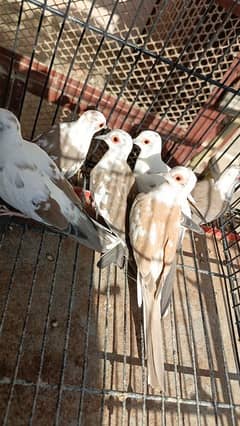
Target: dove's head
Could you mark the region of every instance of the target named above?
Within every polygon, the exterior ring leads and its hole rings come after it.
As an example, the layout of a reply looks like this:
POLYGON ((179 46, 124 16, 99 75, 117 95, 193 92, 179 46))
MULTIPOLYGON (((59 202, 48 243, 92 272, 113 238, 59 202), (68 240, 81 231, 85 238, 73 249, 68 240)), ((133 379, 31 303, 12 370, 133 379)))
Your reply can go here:
POLYGON ((84 123, 86 126, 93 134, 106 127, 106 119, 103 114, 99 111, 95 110, 88 110, 84 112, 83 113, 79 119, 79 122, 84 123))
POLYGON ((194 187, 197 181, 196 175, 195 175, 191 169, 183 166, 177 166, 173 168, 164 176, 164 177, 166 181, 170 183, 173 187, 178 189, 181 193, 187 196, 190 194, 194 187))
POLYGON ((10 111, 6 109, 2 108, 0 108, 0 136, 3 135, 8 134, 17 135, 21 134, 21 127, 19 121, 15 115, 10 111))
POLYGON ((98 139, 103 140, 106 142, 109 148, 110 152, 111 152, 119 158, 127 160, 128 157, 131 151, 133 146, 133 142, 131 136, 125 131, 121 129, 115 129, 113 130, 112 130, 106 134, 98 136, 98 139))
POLYGON ((150 157, 156 154, 161 154, 162 148, 162 140, 160 135, 156 131, 148 130, 143 130, 132 142, 140 147, 141 151, 138 158, 141 159, 145 159, 150 157))

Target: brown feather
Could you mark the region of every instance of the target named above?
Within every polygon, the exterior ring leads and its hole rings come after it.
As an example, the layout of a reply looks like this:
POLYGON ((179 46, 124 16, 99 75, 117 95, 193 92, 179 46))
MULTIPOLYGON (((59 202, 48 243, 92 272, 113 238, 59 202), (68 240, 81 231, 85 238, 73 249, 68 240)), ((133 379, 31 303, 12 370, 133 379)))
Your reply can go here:
POLYGON ((55 200, 50 197, 49 197, 47 201, 45 201, 39 202, 38 206, 37 206, 35 211, 42 220, 43 222, 53 226, 60 229, 64 230, 68 227, 68 222, 65 217, 62 213, 59 205, 55 200))

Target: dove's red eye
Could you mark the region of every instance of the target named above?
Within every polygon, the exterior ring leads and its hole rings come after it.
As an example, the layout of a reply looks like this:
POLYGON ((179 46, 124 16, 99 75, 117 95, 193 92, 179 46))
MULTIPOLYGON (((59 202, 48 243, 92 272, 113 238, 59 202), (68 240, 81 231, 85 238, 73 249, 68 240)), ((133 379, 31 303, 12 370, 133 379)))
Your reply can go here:
POLYGON ((114 143, 119 143, 120 141, 120 140, 118 136, 113 136, 112 141, 114 143))
POLYGON ((105 125, 104 124, 103 122, 99 124, 99 128, 101 128, 105 125))
POLYGON ((147 145, 148 144, 150 144, 150 141, 146 139, 146 140, 143 141, 143 143, 147 145))
POLYGON ((175 177, 176 181, 181 181, 182 179, 182 177, 180 175, 176 175, 175 177))

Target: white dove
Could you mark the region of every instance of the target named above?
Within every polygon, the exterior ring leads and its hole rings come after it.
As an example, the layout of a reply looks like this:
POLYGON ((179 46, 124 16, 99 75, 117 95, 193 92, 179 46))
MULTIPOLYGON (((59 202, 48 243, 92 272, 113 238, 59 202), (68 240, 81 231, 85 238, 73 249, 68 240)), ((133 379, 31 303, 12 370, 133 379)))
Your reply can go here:
POLYGON ((131 136, 123 130, 119 129, 115 129, 106 134, 99 136, 98 139, 103 140, 108 146, 108 151, 104 154, 102 158, 92 170, 90 174, 90 189, 98 212, 110 226, 112 230, 120 236, 122 240, 125 240, 125 231, 126 219, 127 201, 130 191, 135 181, 132 171, 127 162, 128 156, 132 149, 133 145, 131 136))
POLYGON ((115 262, 116 249, 118 245, 122 246, 123 243, 117 235, 88 216, 82 207, 80 200, 74 192, 71 186, 48 155, 39 147, 35 144, 24 140, 21 135, 20 123, 13 113, 5 109, 0 108, 0 196, 6 203, 18 210, 26 216, 46 225, 51 226, 65 234, 72 236, 80 243, 94 250, 105 253, 111 250, 111 255, 108 256, 109 262, 115 262))
POLYGON ((132 206, 130 214, 130 240, 137 267, 137 284, 138 306, 143 305, 144 333, 148 372, 148 382, 152 387, 163 389, 164 385, 164 366, 161 321, 166 304, 165 297, 169 298, 169 293, 171 294, 174 271, 174 267, 181 230, 181 216, 182 206, 196 183, 196 177, 191 169, 178 166, 169 171, 164 177, 165 182, 157 186, 147 193, 138 194, 132 206))
POLYGON ((162 141, 161 137, 157 132, 150 130, 143 130, 133 141, 133 143, 138 146, 141 150, 139 154, 135 165, 134 172, 139 193, 140 192, 147 192, 153 188, 154 186, 164 182, 162 174, 168 172, 170 168, 161 158, 162 145, 162 141))
POLYGON ((33 141, 45 151, 52 158, 63 173, 66 178, 69 179, 79 171, 86 157, 93 135, 98 131, 106 126, 106 120, 103 114, 96 110, 86 110, 76 121, 68 122, 62 122, 55 125, 47 132, 40 135, 33 141))

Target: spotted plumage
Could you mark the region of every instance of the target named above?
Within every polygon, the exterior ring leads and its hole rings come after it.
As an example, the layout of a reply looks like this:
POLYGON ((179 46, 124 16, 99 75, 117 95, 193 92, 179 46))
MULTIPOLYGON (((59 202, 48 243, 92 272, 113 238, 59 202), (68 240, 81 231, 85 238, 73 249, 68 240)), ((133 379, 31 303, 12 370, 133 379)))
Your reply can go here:
POLYGON ((106 252, 113 249, 113 256, 109 257, 110 261, 115 261, 114 256, 114 247, 120 245, 122 246, 122 242, 116 234, 89 217, 82 207, 80 200, 74 192, 71 186, 48 155, 39 147, 35 144, 26 141, 21 137, 20 125, 14 114, 9 111, 0 108, 0 197, 11 206, 21 212, 26 216, 44 224, 55 228, 62 232, 75 238, 81 243, 90 248, 102 252, 106 252))

